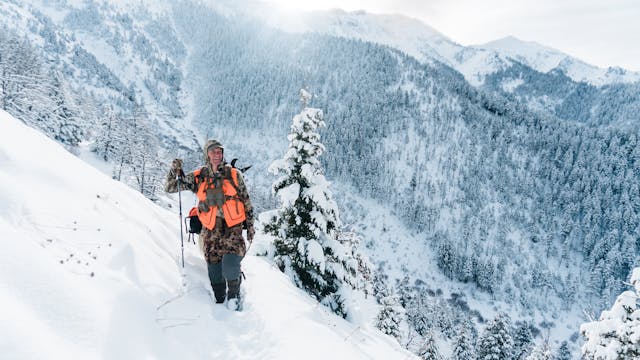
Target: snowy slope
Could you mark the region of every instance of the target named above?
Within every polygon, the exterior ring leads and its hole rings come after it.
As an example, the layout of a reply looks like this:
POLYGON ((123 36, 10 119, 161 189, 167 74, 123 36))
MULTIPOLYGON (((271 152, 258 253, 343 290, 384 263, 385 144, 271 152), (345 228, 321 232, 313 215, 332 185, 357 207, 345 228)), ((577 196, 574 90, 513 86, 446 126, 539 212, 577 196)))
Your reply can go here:
POLYGON ((0 2, 1 24, 28 38, 51 66, 65 76, 65 80, 70 87, 90 93, 95 103, 111 105, 116 112, 130 113, 131 102, 137 102, 139 112, 144 114, 147 122, 160 133, 163 141, 173 144, 177 142, 186 146, 193 146, 197 132, 182 120, 187 116, 183 107, 188 99, 188 94, 181 92, 182 68, 187 52, 164 16, 172 3, 165 1, 143 3, 130 1, 110 2, 88 2, 80 1, 56 2, 36 0, 0 2))
POLYGON ((262 258, 248 256, 244 262, 246 299, 244 312, 233 312, 212 303, 204 263, 194 244, 185 244, 185 270, 180 267, 180 240, 177 215, 160 208, 123 184, 112 180, 73 156, 57 144, 3 112, 0 112, 0 235, 4 251, 0 254, 0 306, 3 310, 3 325, 0 331, 0 352, 3 358, 20 359, 59 359, 80 358, 121 359, 125 358, 184 359, 220 358, 251 359, 325 358, 372 359, 412 358, 394 341, 365 324, 353 324, 333 315, 292 285, 288 279, 262 258))
POLYGON ((597 86, 614 83, 631 83, 640 80, 640 73, 629 71, 616 67, 612 67, 604 69, 588 64, 578 59, 572 57, 558 50, 530 41, 523 41, 511 36, 505 38, 493 41, 486 44, 477 46, 477 48, 492 50, 522 63, 540 72, 545 73, 555 69, 561 70, 568 76, 574 80, 587 82, 597 86))

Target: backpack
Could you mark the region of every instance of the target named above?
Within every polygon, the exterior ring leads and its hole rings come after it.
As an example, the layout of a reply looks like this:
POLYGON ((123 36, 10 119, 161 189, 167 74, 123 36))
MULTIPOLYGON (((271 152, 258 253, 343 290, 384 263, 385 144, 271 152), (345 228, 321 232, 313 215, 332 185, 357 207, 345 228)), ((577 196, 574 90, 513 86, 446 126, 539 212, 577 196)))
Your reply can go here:
POLYGON ((197 208, 198 207, 192 207, 190 211, 189 210, 189 215, 184 219, 185 223, 185 229, 186 227, 188 233, 191 234, 199 234, 202 229, 202 224, 198 217, 197 208))

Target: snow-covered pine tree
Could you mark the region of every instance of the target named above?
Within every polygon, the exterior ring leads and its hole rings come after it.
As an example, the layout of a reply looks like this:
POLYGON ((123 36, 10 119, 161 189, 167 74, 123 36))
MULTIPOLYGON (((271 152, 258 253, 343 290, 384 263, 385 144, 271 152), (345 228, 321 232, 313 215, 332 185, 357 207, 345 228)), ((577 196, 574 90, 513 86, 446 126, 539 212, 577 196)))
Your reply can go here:
POLYGON ((118 150, 118 146, 122 141, 121 137, 122 131, 120 127, 121 123, 112 106, 104 106, 101 112, 100 118, 98 121, 98 130, 91 150, 96 153, 97 156, 105 161, 115 160, 117 158, 118 150))
POLYGON ((59 72, 52 69, 46 72, 42 57, 27 38, 20 38, 10 30, 5 28, 0 30, 0 84, 0 107, 13 115, 30 126, 40 129, 47 135, 71 149, 77 146, 84 137, 84 133, 80 111, 76 103, 76 97, 59 72))
POLYGON ((366 297, 374 292, 373 266, 367 256, 362 253, 359 248, 359 245, 362 241, 362 237, 353 231, 339 231, 337 235, 338 236, 338 240, 350 253, 350 258, 354 260, 344 262, 350 275, 345 277, 344 279, 354 290, 361 291, 364 295, 366 297))
POLYGON ((572 359, 572 355, 568 345, 567 341, 563 341, 557 351, 554 360, 570 360, 572 359))
POLYGON ((53 106, 52 108, 47 110, 44 115, 46 124, 45 132, 59 142, 67 146, 76 147, 84 137, 84 132, 80 123, 80 111, 77 106, 72 92, 64 81, 61 74, 54 70, 50 75, 50 84, 48 87, 48 96, 53 106))
POLYGON ((383 299, 391 294, 391 293, 387 284, 387 276, 382 269, 378 269, 378 270, 374 272, 373 281, 373 288, 374 294, 379 304, 383 304, 383 299))
MULTIPOLYGON (((30 43, 27 38, 20 38, 13 31, 6 28, 0 28, 0 78, 0 108, 10 113, 17 118, 29 125, 46 131, 47 122, 45 116, 50 115, 55 106, 49 96, 49 81, 42 68, 42 61, 30 43)), ((53 137, 50 133, 46 135, 53 137)))
POLYGON ((274 259, 279 268, 293 279, 297 286, 304 289, 321 302, 329 307, 337 314, 346 317, 347 313, 339 290, 343 285, 357 283, 352 279, 346 282, 345 277, 353 276, 352 272, 354 260, 350 255, 350 251, 338 241, 337 232, 341 226, 339 218, 338 208, 330 189, 330 183, 325 179, 319 158, 325 150, 317 130, 325 125, 322 110, 306 107, 312 95, 303 89, 300 93, 303 106, 302 112, 294 116, 289 137, 289 146, 284 158, 273 162, 269 168, 269 172, 282 175, 271 187, 281 200, 281 207, 265 227, 265 232, 274 236, 275 255, 274 259))
POLYGON ((161 188, 160 183, 161 178, 158 157, 158 151, 159 145, 157 136, 151 128, 150 119, 147 114, 143 104, 136 104, 132 116, 129 120, 129 124, 128 130, 130 134, 128 138, 129 144, 128 148, 131 153, 131 161, 130 166, 131 174, 129 183, 131 186, 135 185, 140 192, 150 199, 154 199, 156 189, 161 188))
POLYGON ((413 300, 414 296, 414 289, 411 288, 410 283, 410 279, 408 275, 405 275, 403 279, 399 282, 397 286, 397 291, 401 305, 406 309, 411 301, 413 300))
POLYGON ((400 340, 401 336, 400 326, 401 320, 405 315, 402 307, 399 302, 399 300, 395 294, 391 294, 382 298, 381 303, 382 306, 376 318, 376 327, 384 333, 392 336, 399 340, 400 340))
POLYGON ((526 357, 526 360, 551 360, 553 359, 553 355, 550 347, 547 341, 544 341, 543 343, 539 345, 534 347, 530 354, 526 357))
POLYGON ((531 345, 533 341, 531 332, 529 324, 525 322, 517 324, 513 340, 514 345, 513 348, 514 359, 518 360, 526 358, 531 351, 531 345))
POLYGON ((459 328, 458 335, 455 340, 453 348, 452 360, 462 360, 473 359, 475 358, 474 347, 472 342, 471 331, 470 331, 472 324, 468 321, 464 321, 459 328))
POLYGON ((420 358, 426 360, 442 360, 443 358, 438 349, 435 340, 435 336, 432 330, 428 332, 423 345, 419 352, 420 358))
MULTIPOLYGON (((415 296, 413 294, 409 301, 409 302, 403 305, 406 313, 408 324, 421 336, 426 336, 429 330, 435 326, 434 324, 437 320, 435 315, 433 312, 433 307, 428 305, 434 301, 429 298, 427 294, 418 292, 415 296)), ((402 300, 400 300, 401 306, 402 304, 402 300)))
POLYGON ((508 315, 504 313, 500 313, 493 320, 489 322, 484 332, 480 338, 477 345, 477 355, 479 360, 491 360, 512 359, 513 341, 510 334, 511 330, 510 319, 508 315))
POLYGON ((582 348, 583 357, 587 359, 605 360, 640 359, 640 267, 636 267, 632 272, 630 281, 635 291, 626 291, 619 295, 611 309, 603 311, 599 320, 583 324, 579 330, 586 341, 582 348))

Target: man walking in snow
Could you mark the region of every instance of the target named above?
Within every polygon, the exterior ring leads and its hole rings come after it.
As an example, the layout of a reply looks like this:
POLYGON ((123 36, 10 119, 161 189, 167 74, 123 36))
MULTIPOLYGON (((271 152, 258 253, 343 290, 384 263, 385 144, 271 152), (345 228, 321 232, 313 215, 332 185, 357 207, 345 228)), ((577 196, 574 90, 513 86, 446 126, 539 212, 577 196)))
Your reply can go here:
POLYGON ((196 194, 198 199, 198 217, 204 226, 199 234, 204 246, 204 254, 208 268, 208 274, 217 303, 223 303, 227 298, 227 307, 234 310, 239 310, 241 276, 240 263, 246 252, 246 245, 242 234, 243 224, 247 227, 247 241, 252 242, 255 231, 252 205, 241 172, 224 162, 224 148, 218 140, 208 140, 204 147, 205 157, 207 165, 188 174, 183 173, 181 159, 175 159, 167 176, 165 187, 165 192, 174 193, 178 191, 178 180, 181 188, 190 190, 196 194))

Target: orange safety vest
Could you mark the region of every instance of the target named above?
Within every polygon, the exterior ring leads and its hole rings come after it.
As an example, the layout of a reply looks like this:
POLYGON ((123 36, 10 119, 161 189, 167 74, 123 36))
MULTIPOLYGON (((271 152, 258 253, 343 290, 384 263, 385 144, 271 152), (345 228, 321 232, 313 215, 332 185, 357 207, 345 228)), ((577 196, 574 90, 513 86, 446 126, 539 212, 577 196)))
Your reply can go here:
MULTIPOLYGON (((246 217, 244 204, 238 196, 236 186, 238 184, 237 175, 237 169, 231 167, 231 180, 227 177, 223 177, 222 182, 222 187, 225 197, 225 201, 222 207, 225 221, 228 227, 232 227, 245 221, 246 217)), ((207 189, 214 188, 214 182, 212 178, 208 177, 201 179, 199 175, 202 169, 194 170, 194 174, 198 188, 196 195, 201 202, 206 202, 206 193, 207 189)), ((205 212, 198 211, 198 216, 204 227, 212 231, 216 224, 216 218, 218 211, 218 206, 210 206, 209 211, 205 212)))

